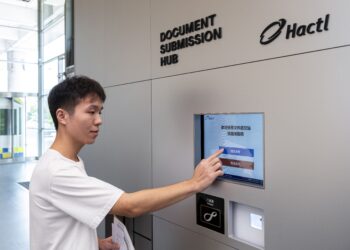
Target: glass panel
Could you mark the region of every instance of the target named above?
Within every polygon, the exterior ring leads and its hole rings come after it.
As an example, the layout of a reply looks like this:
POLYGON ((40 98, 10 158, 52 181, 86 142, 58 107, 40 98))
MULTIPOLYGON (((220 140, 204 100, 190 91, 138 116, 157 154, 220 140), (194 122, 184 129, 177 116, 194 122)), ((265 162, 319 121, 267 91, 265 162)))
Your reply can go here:
POLYGON ((44 96, 43 99, 42 103, 43 105, 43 119, 44 125, 43 123, 42 138, 42 152, 45 152, 52 144, 54 140, 56 134, 56 130, 55 130, 53 121, 50 114, 47 101, 47 96, 44 96))
POLYGON ((7 79, 8 78, 7 73, 7 62, 1 61, 0 62, 0 92, 7 92, 8 88, 7 79))
POLYGON ((42 77, 43 94, 41 111, 42 109, 42 119, 41 123, 42 131, 40 135, 41 137, 41 153, 47 150, 51 145, 55 137, 56 133, 52 119, 48 108, 47 99, 47 95, 52 88, 55 85, 64 78, 65 66, 65 61, 64 57, 65 51, 65 33, 64 14, 65 0, 42 0, 41 3, 41 35, 42 39, 41 50, 41 55, 43 62, 42 72, 43 78, 42 77))
POLYGON ((0 26, 7 26, 20 28, 24 28, 33 29, 37 27, 37 13, 38 1, 36 0, 17 1, 13 0, 1 0, 0 3, 1 14, 0 21, 0 26))
POLYGON ((49 62, 44 64, 43 71, 44 69, 43 76, 44 74, 43 84, 44 94, 48 94, 48 93, 54 85, 55 86, 58 82, 58 61, 56 57, 55 59, 49 62))
POLYGON ((38 88, 37 76, 38 50, 37 19, 37 8, 38 4, 37 0, 33 0, 31 1, 0 1, 1 16, 0 17, 0 76, 0 91, 9 92, 37 92, 38 88))
POLYGON ((43 107, 43 127, 44 129, 55 130, 54 124, 52 119, 50 113, 48 106, 47 100, 47 96, 44 96, 43 99, 42 103, 43 107))
POLYGON ((54 140, 56 135, 56 131, 54 130, 48 130, 44 129, 42 133, 43 143, 42 142, 43 152, 47 151, 47 150, 52 144, 54 140))
MULTIPOLYGON (((38 93, 38 0, 25 0, 21 1, 9 0, 0 0, 0 8, 1 12, 0 19, 0 92, 38 93)), ((18 159, 25 157, 26 135, 27 129, 26 125, 27 111, 27 97, 12 97, 10 98, 0 98, 0 158, 11 158, 18 159)), ((33 154, 37 154, 37 139, 28 144, 30 148, 36 150, 33 154)), ((36 138, 38 138, 38 108, 36 108, 36 116, 35 120, 36 138)), ((37 97, 32 97, 35 102, 32 106, 38 105, 37 97)))
POLYGON ((21 92, 38 93, 38 68, 37 64, 20 63, 8 62, 0 62, 0 70, 1 74, 0 81, 0 91, 7 92, 18 92, 23 93, 21 92))
POLYGON ((56 20, 61 18, 64 14, 64 8, 65 0, 46 0, 42 1, 42 21, 43 27, 45 27, 52 23, 54 23, 56 20))
POLYGON ((38 156, 38 103, 38 98, 36 97, 26 97, 26 157, 34 157, 38 156))
POLYGON ((43 32, 43 47, 44 45, 43 54, 44 62, 45 62, 53 58, 63 54, 65 53, 65 45, 64 24, 64 20, 62 17, 59 21, 48 28, 43 32))
POLYGON ((32 92, 36 93, 38 90, 38 69, 37 65, 38 61, 38 39, 36 30, 21 29, 17 28, 0 26, 0 91, 7 92, 32 92))
POLYGON ((65 79, 65 68, 66 66, 65 61, 66 63, 65 58, 65 56, 60 56, 58 59, 58 80, 59 82, 65 79))
POLYGON ((0 48, 1 60, 5 60, 23 62, 37 63, 38 59, 38 53, 37 44, 38 40, 37 35, 37 31, 14 28, 10 27, 6 27, 0 26, 0 48))

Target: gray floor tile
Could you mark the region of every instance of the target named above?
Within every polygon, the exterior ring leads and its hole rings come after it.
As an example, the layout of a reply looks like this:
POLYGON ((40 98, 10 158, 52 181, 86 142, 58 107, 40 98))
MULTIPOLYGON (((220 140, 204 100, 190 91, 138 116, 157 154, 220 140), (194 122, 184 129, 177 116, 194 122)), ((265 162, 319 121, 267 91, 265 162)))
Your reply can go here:
POLYGON ((29 250, 29 194, 27 189, 17 183, 22 182, 27 182, 29 181, 36 162, 30 162, 28 163, 4 164, 0 164, 0 249, 13 250, 29 250))

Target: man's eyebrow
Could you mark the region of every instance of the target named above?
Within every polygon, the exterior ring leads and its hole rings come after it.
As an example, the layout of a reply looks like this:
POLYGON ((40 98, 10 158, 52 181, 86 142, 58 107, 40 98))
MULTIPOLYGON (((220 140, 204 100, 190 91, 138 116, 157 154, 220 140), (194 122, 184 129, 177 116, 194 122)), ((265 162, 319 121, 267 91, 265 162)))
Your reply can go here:
POLYGON ((103 106, 99 107, 100 106, 92 104, 88 106, 88 109, 94 108, 92 109, 98 109, 102 110, 105 108, 103 106))

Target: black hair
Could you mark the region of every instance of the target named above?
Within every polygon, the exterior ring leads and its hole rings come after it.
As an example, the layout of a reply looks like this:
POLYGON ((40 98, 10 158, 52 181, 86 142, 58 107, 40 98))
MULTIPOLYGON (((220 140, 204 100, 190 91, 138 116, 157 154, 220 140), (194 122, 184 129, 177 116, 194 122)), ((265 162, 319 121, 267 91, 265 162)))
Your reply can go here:
POLYGON ((74 112, 75 107, 79 102, 82 99, 86 97, 91 94, 96 95, 104 102, 106 97, 103 87, 96 81, 88 77, 84 76, 74 76, 64 80, 52 88, 49 94, 48 99, 48 104, 51 116, 53 120, 56 130, 58 129, 58 121, 56 115, 57 109, 62 108, 69 112, 74 112))

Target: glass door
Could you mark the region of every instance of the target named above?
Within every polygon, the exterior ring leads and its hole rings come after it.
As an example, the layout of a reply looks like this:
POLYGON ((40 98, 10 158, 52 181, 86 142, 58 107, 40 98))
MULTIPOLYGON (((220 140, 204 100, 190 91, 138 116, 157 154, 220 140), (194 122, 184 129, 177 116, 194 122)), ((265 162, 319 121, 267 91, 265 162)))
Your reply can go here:
MULTIPOLYGON (((37 97, 18 95, 11 93, 1 93, 0 100, 0 163, 19 161, 23 161, 29 157, 37 156, 38 139, 37 136, 37 128, 36 131, 36 135, 30 132, 32 130, 30 122, 33 123, 32 119, 37 119, 34 114, 38 111, 33 109, 27 110, 29 106, 33 106, 32 101, 38 98, 37 97), (27 130, 30 137, 29 139, 27 136, 27 130), (28 119, 28 127, 26 125, 28 119)), ((33 103, 37 106, 37 102, 37 101, 33 103)))
POLYGON ((12 130, 12 98, 10 97, 1 97, 0 100, 0 160, 3 161, 8 159, 12 159, 12 149, 13 145, 12 130))

